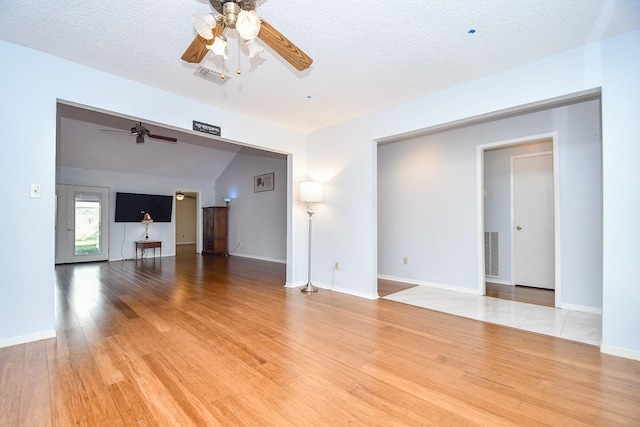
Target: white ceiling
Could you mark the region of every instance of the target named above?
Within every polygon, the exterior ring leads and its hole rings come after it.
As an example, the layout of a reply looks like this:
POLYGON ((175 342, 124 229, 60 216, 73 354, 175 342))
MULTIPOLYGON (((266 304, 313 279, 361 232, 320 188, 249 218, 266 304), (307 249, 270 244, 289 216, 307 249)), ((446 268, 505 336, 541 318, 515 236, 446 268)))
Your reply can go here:
MULTIPOLYGON (((43 1, 1 0, 0 5, 0 38, 228 110, 238 112, 286 127, 308 132, 359 116, 591 42, 640 27, 640 0, 408 0, 404 1, 268 0, 257 8, 256 12, 315 60, 310 69, 300 73, 267 48, 260 59, 250 63, 243 51, 240 55, 242 74, 236 75, 237 58, 235 38, 229 37, 229 59, 224 67, 231 78, 222 86, 193 75, 197 66, 183 62, 180 57, 195 35, 191 22, 192 12, 212 12, 207 0, 179 0, 43 1)), ((222 63, 209 54, 203 64, 219 70, 222 63)))

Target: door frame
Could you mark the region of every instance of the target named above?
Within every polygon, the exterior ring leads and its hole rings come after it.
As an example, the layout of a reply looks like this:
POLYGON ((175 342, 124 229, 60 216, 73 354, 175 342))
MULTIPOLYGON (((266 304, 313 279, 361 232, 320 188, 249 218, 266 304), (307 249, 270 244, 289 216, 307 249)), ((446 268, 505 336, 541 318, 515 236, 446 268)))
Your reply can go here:
POLYGON ((108 261, 110 254, 109 214, 110 210, 110 188, 105 187, 65 184, 60 184, 56 183, 55 208, 55 234, 54 238, 55 252, 54 264, 59 264, 85 262, 108 261), (68 225, 73 225, 75 230, 76 224, 75 217, 72 223, 69 223, 69 217, 70 213, 68 210, 71 202, 75 203, 75 192, 98 193, 102 193, 101 206, 100 235, 102 243, 100 254, 92 256, 77 256, 72 254, 69 258, 68 234, 68 225))
POLYGON ((554 208, 554 229, 555 295, 555 307, 561 307, 562 295, 562 289, 561 272, 562 268, 561 257, 561 232, 560 209, 560 185, 559 162, 560 156, 558 131, 516 138, 476 145, 477 180, 477 187, 476 191, 477 199, 477 224, 476 228, 478 279, 477 291, 479 295, 486 295, 484 259, 484 150, 516 145, 543 140, 552 140, 553 162, 554 208))
MULTIPOLYGON (((202 249, 202 198, 200 190, 190 190, 182 188, 180 189, 174 189, 174 193, 173 208, 175 213, 174 220, 174 224, 173 231, 175 236, 178 225, 177 210, 177 202, 175 195, 179 192, 186 193, 190 193, 195 195, 195 207, 196 241, 195 243, 196 247, 196 253, 200 254, 202 249)), ((173 249, 177 252, 177 238, 174 238, 176 242, 173 249)))

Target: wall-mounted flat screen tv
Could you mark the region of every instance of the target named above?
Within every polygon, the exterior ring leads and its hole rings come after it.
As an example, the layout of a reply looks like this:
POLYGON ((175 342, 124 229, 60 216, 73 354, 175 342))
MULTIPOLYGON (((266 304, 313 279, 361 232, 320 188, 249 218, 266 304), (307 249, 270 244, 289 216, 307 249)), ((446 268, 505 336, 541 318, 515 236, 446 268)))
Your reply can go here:
POLYGON ((149 213, 154 222, 171 222, 173 200, 173 196, 127 193, 116 192, 115 222, 141 222, 146 212, 149 213))

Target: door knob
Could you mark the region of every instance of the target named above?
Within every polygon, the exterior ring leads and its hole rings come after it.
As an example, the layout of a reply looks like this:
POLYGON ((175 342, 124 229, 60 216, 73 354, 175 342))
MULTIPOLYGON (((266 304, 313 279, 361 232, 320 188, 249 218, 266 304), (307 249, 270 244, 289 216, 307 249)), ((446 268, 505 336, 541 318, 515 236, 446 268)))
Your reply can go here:
POLYGON ((517 230, 521 230, 522 228, 522 227, 518 225, 516 228, 517 230))

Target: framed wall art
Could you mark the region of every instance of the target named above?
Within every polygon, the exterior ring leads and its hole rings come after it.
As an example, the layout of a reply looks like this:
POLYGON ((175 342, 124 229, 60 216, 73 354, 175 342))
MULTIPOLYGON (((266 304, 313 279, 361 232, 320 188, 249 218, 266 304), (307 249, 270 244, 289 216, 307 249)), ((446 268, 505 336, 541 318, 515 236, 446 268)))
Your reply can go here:
POLYGON ((274 173, 266 173, 268 174, 259 175, 254 177, 254 192, 258 192, 269 191, 274 190, 274 173))

